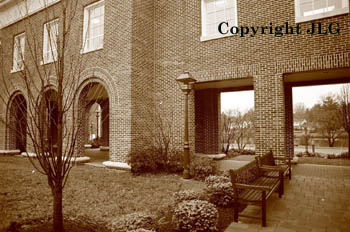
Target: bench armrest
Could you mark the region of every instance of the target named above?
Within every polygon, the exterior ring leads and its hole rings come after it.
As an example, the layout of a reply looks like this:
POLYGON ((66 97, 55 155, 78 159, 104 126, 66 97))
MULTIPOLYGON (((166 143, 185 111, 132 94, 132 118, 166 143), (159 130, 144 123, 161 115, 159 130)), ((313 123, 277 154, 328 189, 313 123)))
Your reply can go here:
POLYGON ((269 191, 271 188, 268 186, 251 185, 247 184, 241 184, 237 183, 235 184, 236 188, 245 189, 250 189, 262 191, 269 191))

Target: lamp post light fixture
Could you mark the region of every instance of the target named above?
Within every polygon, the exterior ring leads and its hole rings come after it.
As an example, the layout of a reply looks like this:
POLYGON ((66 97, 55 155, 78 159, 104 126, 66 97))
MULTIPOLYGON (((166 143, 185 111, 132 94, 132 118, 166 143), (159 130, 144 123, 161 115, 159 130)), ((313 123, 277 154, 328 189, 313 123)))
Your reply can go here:
POLYGON ((189 171, 189 167, 190 161, 189 154, 190 146, 189 148, 188 128, 188 96, 191 91, 191 84, 195 83, 197 81, 190 74, 189 72, 185 72, 179 76, 176 80, 179 86, 185 95, 185 99, 184 118, 184 166, 183 177, 184 179, 188 179, 190 178, 189 171))

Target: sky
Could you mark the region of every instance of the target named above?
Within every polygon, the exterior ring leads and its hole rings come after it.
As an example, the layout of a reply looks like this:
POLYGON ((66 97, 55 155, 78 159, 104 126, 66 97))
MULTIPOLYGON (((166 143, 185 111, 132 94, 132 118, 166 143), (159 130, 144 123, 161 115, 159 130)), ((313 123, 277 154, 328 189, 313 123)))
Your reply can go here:
MULTIPOLYGON (((339 92, 340 88, 341 88, 342 84, 338 84, 334 85, 325 85, 302 87, 293 87, 293 104, 304 103, 306 107, 311 108, 315 104, 319 103, 320 98, 329 94, 330 93, 335 93, 339 92)), ((222 112, 226 111, 230 109, 238 109, 241 111, 245 112, 250 109, 254 107, 254 93, 251 89, 251 91, 247 91, 227 92, 221 94, 221 110, 222 112)))

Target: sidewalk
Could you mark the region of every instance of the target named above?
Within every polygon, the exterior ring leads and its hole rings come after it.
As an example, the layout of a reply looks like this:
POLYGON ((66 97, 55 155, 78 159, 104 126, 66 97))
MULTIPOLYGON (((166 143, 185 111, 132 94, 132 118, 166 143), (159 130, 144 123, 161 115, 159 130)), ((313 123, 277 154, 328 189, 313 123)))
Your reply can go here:
MULTIPOLYGON (((279 232, 293 232, 297 231, 306 232, 350 231, 350 167, 303 164, 299 164, 293 167, 293 173, 292 180, 285 183, 285 193, 282 198, 278 198, 278 194, 274 194, 267 202, 267 227, 261 227, 261 221, 244 218, 239 218, 240 223, 232 223, 226 230, 226 232, 239 232, 243 231, 248 232, 264 231, 279 232)), ((260 207, 248 206, 244 211, 245 214, 260 216, 260 207)))

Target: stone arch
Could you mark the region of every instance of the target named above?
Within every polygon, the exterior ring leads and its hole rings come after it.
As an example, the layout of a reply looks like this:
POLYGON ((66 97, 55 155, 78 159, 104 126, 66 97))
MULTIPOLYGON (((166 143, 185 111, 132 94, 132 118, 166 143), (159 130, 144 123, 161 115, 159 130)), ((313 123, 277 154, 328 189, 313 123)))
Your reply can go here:
POLYGON ((57 143, 58 137, 58 131, 57 126, 58 116, 57 93, 56 87, 50 85, 44 88, 39 95, 39 99, 40 115, 38 115, 39 119, 39 130, 44 132, 41 136, 45 136, 44 137, 49 148, 51 147, 55 147, 57 143))
POLYGON ((22 152, 27 150, 27 100, 24 95, 22 91, 16 90, 10 97, 8 103, 6 115, 6 148, 10 150, 15 150, 13 149, 19 150, 22 152))
POLYGON ((110 98, 110 104, 112 105, 119 106, 119 98, 118 89, 111 74, 106 70, 100 67, 90 67, 92 68, 85 69, 81 74, 81 79, 80 79, 78 87, 76 96, 79 96, 81 91, 86 84, 90 82, 95 81, 100 83, 104 86, 107 91, 110 98))
POLYGON ((96 72, 96 70, 90 72, 85 72, 85 77, 84 75, 75 96, 75 112, 77 116, 78 127, 77 144, 77 150, 78 154, 83 154, 85 150, 84 145, 88 142, 89 136, 89 119, 90 109, 94 103, 98 103, 101 107, 101 116, 102 132, 100 140, 103 147, 109 147, 110 143, 110 118, 111 114, 110 105, 114 104, 118 101, 118 97, 113 97, 117 95, 116 94, 113 89, 113 85, 111 81, 108 77, 100 72, 96 72))

